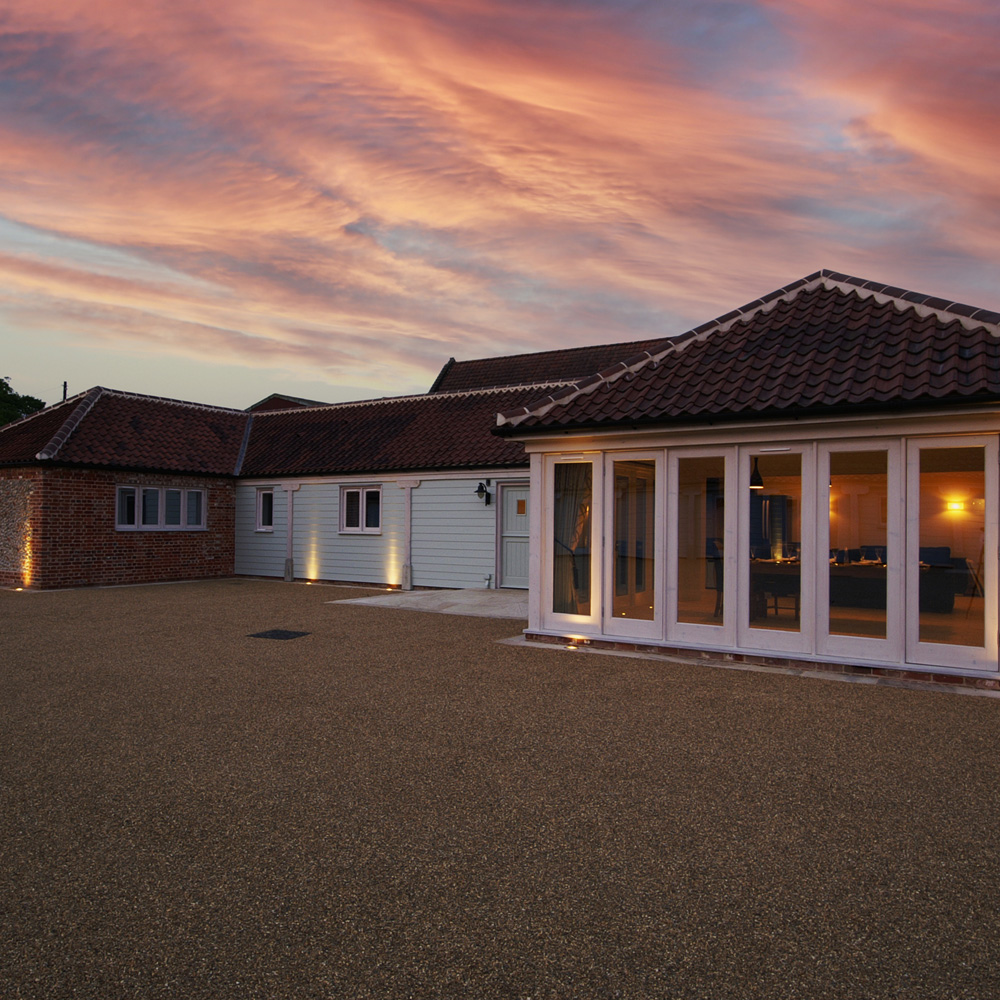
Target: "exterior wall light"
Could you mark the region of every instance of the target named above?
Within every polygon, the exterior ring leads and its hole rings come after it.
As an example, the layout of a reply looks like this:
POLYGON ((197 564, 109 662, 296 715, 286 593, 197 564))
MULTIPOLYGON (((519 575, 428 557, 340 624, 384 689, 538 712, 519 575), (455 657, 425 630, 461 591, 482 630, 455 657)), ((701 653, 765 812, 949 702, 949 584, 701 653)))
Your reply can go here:
POLYGON ((489 506, 491 502, 491 494, 488 488, 490 486, 491 480, 487 479, 484 481, 480 481, 474 493, 483 500, 485 505, 489 506))

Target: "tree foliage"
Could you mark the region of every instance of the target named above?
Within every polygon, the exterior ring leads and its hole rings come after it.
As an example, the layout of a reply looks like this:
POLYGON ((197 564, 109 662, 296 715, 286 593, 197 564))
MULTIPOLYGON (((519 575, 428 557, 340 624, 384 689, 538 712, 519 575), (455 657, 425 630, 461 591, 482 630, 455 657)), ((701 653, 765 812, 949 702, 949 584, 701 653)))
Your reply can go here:
POLYGON ((20 394, 13 390, 8 377, 0 377, 0 426, 43 408, 45 404, 42 400, 32 396, 20 394))

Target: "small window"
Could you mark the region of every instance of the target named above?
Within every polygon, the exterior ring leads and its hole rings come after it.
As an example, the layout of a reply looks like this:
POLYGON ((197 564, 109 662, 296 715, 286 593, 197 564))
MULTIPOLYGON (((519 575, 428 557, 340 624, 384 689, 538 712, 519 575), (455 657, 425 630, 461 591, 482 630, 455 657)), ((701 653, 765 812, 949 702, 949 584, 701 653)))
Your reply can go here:
POLYGON ((160 489, 142 489, 142 525, 148 527, 150 526, 155 527, 159 525, 159 509, 160 489))
POLYGON ((205 491, 201 489, 187 490, 176 487, 147 487, 121 486, 116 489, 115 521, 117 530, 169 530, 176 531, 205 529, 205 491))
POLYGON ((381 487, 366 487, 364 488, 343 488, 341 492, 341 532, 381 533, 381 487))
POLYGON ((371 531, 376 531, 380 530, 380 506, 381 494, 380 490, 365 490, 365 529, 371 531))
POLYGON ((257 511, 256 530, 261 531, 273 531, 273 513, 274 493, 272 489, 257 489, 257 511))
POLYGON ((176 527, 181 526, 182 505, 181 501, 182 497, 182 490, 174 489, 165 489, 164 522, 165 526, 176 527))
POLYGON ((204 527, 204 519, 203 491, 199 490, 186 490, 187 514, 186 523, 188 527, 204 527))
POLYGON ((119 487, 117 493, 117 508, 116 523, 119 528, 134 528, 136 524, 136 489, 132 487, 119 487))

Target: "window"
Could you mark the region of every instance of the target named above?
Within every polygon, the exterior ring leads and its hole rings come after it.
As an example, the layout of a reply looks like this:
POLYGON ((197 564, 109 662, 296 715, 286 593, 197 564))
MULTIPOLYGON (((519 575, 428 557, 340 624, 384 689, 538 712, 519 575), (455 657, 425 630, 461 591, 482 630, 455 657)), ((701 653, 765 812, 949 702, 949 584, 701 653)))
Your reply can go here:
POLYGON ((341 489, 341 532, 381 533, 381 487, 348 488, 341 489))
POLYGON ((258 489, 256 496, 256 531, 273 532, 274 489, 258 489))
POLYGON ((205 529, 205 517, 204 490, 190 490, 178 488, 121 486, 116 490, 116 529, 121 530, 197 530, 205 529))

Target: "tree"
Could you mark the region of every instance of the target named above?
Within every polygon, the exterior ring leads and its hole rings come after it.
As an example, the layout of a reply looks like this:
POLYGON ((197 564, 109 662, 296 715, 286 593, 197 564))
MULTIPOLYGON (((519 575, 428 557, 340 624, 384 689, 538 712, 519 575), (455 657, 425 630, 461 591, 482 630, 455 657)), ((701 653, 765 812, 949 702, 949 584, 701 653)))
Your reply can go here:
POLYGON ((43 408, 45 404, 42 400, 32 396, 19 394, 11 388, 9 377, 0 377, 0 426, 27 415, 43 408))

